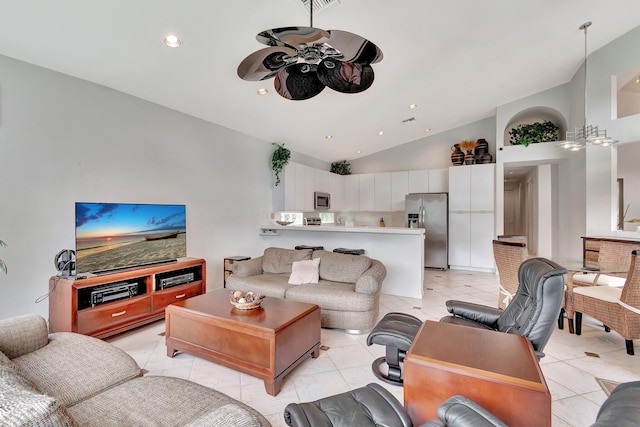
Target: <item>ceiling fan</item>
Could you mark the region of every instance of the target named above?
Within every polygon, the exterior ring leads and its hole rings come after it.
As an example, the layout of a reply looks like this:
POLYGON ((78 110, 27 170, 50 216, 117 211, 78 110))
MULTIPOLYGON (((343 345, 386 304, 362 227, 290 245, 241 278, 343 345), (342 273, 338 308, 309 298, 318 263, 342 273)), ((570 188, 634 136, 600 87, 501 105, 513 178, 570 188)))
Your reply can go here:
POLYGON ((266 30, 255 35, 258 41, 268 46, 249 55, 238 66, 237 73, 240 78, 250 81, 259 81, 275 77, 274 86, 279 95, 290 100, 304 100, 314 97, 327 87, 342 93, 359 93, 369 88, 374 80, 374 73, 371 64, 381 61, 383 57, 382 51, 373 43, 363 37, 346 31, 336 30, 324 30, 313 27, 313 1, 310 1, 310 27, 284 27, 266 30))

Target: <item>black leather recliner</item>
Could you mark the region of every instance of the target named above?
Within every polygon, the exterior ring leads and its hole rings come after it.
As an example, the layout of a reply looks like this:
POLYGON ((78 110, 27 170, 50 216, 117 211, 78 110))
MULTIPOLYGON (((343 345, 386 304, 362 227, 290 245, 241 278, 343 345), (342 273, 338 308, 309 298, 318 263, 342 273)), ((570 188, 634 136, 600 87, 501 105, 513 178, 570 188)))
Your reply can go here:
MULTIPOLYGON (((388 391, 378 384, 372 383, 365 386, 351 391, 328 397, 313 402, 299 403, 291 403, 285 408, 284 415, 285 422, 291 427, 375 427, 379 426, 392 427, 413 427, 412 421, 404 411, 401 403, 388 391)), ((503 422, 474 402, 461 396, 453 396, 439 406, 437 412, 439 419, 429 421, 421 427, 507 427, 503 422)))
POLYGON ((455 300, 446 301, 447 310, 453 315, 444 317, 439 321, 449 323, 486 329, 524 336, 531 342, 538 358, 544 357, 543 350, 553 331, 559 315, 565 288, 564 278, 567 270, 559 265, 545 258, 531 258, 524 261, 520 266, 518 271, 519 283, 518 289, 512 300, 504 310, 477 304, 455 300))

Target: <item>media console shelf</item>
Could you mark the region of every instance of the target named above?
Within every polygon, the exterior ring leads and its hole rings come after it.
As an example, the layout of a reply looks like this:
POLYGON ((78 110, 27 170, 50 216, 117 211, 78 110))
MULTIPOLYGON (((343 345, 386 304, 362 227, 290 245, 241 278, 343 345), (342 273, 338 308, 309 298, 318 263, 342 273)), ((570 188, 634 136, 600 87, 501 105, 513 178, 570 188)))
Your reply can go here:
POLYGON ((174 302, 183 300, 206 292, 206 263, 204 259, 192 258, 180 258, 177 262, 133 269, 100 275, 93 275, 80 279, 70 277, 52 276, 49 281, 49 326, 51 332, 75 332, 100 338, 105 338, 151 322, 163 319, 165 315, 165 307, 174 302))

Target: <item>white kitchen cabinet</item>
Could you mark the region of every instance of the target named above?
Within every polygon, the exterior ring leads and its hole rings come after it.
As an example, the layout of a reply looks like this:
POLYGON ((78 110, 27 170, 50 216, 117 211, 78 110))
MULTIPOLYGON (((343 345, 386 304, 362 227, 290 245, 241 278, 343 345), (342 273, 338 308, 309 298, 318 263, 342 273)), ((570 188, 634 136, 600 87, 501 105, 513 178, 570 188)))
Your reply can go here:
POLYGON ((492 241, 495 236, 495 164, 455 166, 449 168, 449 180, 448 184, 449 200, 449 261, 452 268, 456 268, 489 271, 495 270, 492 249, 492 241))
POLYGON ((392 184, 391 177, 392 179, 391 173, 376 173, 374 176, 374 210, 386 212, 391 211, 392 184))
POLYGON ((408 188, 408 171, 402 171, 398 172, 391 172, 391 211, 405 211, 405 196, 409 193, 408 188))
POLYGON ((471 187, 471 166, 454 166, 449 168, 449 178, 448 182, 449 196, 449 207, 450 211, 454 211, 458 210, 467 211, 471 209, 470 201, 471 187))
POLYGON ((344 191, 343 206, 343 210, 348 211, 360 211, 360 175, 347 175, 343 177, 344 179, 344 191))
POLYGON ((373 172, 368 174, 360 174, 359 177, 360 198, 359 211, 375 211, 375 178, 373 172))
POLYGON ((331 211, 335 211, 335 212, 344 210, 344 190, 345 186, 344 181, 344 177, 341 175, 333 173, 329 173, 332 184, 331 189, 331 211))
POLYGON ((449 216, 449 239, 448 243, 449 255, 449 263, 451 267, 460 267, 470 266, 471 262, 470 249, 471 251, 471 216, 470 212, 450 211, 449 216))
POLYGON ((487 268, 492 269, 494 265, 492 242, 494 238, 494 220, 495 216, 493 212, 472 212, 470 215, 470 255, 469 264, 471 267, 484 269, 487 268))
POLYGON ((302 166, 304 169, 305 183, 304 194, 302 195, 303 199, 303 204, 302 211, 314 211, 314 201, 313 194, 315 190, 316 186, 316 181, 317 169, 306 166, 302 166))
POLYGON ((429 192, 429 170, 413 170, 408 172, 408 187, 409 193, 425 193, 429 192))
POLYGON ((471 172, 470 193, 470 209, 473 211, 494 211, 495 197, 495 164, 482 164, 480 165, 468 166, 471 172))
POLYGON ((449 175, 448 168, 444 169, 432 169, 428 170, 428 192, 432 193, 441 192, 448 192, 448 179, 449 175))

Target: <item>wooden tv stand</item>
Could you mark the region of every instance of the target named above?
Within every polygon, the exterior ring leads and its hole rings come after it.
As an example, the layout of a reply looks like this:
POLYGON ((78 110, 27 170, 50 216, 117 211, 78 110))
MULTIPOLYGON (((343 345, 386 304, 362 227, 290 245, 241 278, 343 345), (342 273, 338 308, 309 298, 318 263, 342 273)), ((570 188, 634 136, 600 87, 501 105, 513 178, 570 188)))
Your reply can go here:
POLYGON ((49 281, 49 327, 51 332, 75 332, 100 338, 104 338, 165 318, 165 306, 174 302, 183 300, 206 292, 206 263, 204 259, 192 258, 180 258, 177 262, 138 268, 101 275, 89 275, 81 279, 70 277, 52 276, 49 281))

